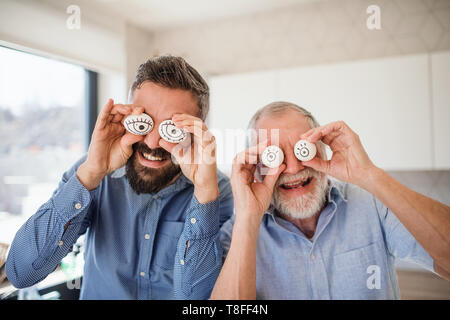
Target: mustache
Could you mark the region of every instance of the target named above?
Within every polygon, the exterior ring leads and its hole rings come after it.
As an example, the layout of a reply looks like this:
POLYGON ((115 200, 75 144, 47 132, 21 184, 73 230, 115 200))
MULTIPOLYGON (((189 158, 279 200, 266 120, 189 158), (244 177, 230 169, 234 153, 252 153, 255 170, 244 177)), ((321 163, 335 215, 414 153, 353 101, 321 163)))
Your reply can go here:
POLYGON ((150 148, 144 143, 138 143, 133 145, 133 151, 136 152, 147 153, 155 157, 159 157, 163 159, 169 159, 171 158, 171 154, 166 150, 162 148, 158 147, 159 148, 150 148))
POLYGON ((286 183, 289 183, 300 180, 304 180, 311 177, 314 178, 320 178, 320 173, 317 171, 311 168, 306 168, 301 171, 295 174, 281 174, 276 183, 276 187, 286 183))

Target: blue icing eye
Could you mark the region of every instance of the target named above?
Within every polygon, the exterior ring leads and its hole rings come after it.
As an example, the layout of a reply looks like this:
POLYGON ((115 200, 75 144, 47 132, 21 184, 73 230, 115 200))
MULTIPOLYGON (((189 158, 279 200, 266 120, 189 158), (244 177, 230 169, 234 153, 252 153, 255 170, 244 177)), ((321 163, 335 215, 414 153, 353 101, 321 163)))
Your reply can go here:
POLYGON ((134 115, 129 115, 124 121, 124 126, 126 130, 133 134, 138 135, 145 135, 149 133, 153 128, 154 124, 153 120, 149 115, 142 113, 144 114, 134 115))

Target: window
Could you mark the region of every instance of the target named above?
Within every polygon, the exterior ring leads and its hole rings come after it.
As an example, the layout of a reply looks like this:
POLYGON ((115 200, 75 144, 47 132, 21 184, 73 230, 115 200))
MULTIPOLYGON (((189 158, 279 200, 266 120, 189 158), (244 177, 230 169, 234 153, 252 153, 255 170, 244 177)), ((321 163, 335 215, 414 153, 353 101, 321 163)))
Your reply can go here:
POLYGON ((0 46, 0 242, 10 244, 18 228, 48 200, 57 186, 63 173, 68 169, 85 153, 88 133, 88 125, 86 119, 90 119, 86 106, 89 102, 89 76, 90 72, 79 66, 18 51, 0 46))

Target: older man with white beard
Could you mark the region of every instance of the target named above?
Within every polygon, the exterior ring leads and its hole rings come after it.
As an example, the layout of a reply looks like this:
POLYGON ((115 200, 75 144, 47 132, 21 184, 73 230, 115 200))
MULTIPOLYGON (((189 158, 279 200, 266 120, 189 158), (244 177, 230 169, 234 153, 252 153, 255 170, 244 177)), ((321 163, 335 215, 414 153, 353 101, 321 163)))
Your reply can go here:
POLYGON ((291 103, 275 102, 259 110, 251 120, 249 127, 267 133, 274 129, 279 129, 279 146, 284 152, 284 162, 277 168, 263 168, 257 161, 266 145, 274 143, 261 137, 249 148, 234 159, 231 180, 236 214, 221 228, 221 239, 226 258, 212 293, 211 299, 399 299, 399 290, 394 265, 395 258, 413 261, 449 280, 450 274, 450 207, 408 189, 371 162, 358 137, 344 122, 335 122, 321 127, 308 111, 291 103), (300 162, 293 153, 294 145, 301 138, 317 145, 318 155, 310 161, 300 162), (330 146, 333 154, 330 160, 326 159, 325 144, 330 146))

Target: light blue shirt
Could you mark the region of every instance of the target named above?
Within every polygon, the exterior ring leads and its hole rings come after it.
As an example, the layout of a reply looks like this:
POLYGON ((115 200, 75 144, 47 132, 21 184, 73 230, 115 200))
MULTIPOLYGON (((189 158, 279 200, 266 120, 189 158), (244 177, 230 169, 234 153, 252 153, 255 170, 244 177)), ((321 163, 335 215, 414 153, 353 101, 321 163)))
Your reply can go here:
MULTIPOLYGON (((433 272, 433 260, 388 208, 366 191, 353 185, 336 181, 332 181, 328 194, 328 203, 319 216, 316 232, 310 241, 302 232, 291 223, 268 211, 264 216, 259 231, 256 265, 256 289, 257 299, 399 299, 399 290, 394 265, 395 258, 404 259, 419 264, 433 272)), ((229 251, 234 216, 222 227, 221 238, 224 255, 229 251)))
POLYGON ((172 184, 157 193, 136 195, 126 180, 124 167, 108 175, 95 190, 89 191, 81 184, 76 174, 77 167, 83 162, 83 158, 64 174, 59 186, 52 196, 18 231, 12 244, 6 263, 7 277, 14 286, 21 288, 30 286, 42 280, 57 267, 62 258, 66 256, 79 236, 87 232, 85 240, 85 265, 80 297, 81 299, 208 299, 222 265, 222 251, 219 239, 219 227, 233 214, 233 200, 228 178, 218 171, 220 196, 217 200, 204 204, 198 203, 193 193, 193 185, 183 174, 172 184), (64 226, 70 222, 65 231, 64 226))

